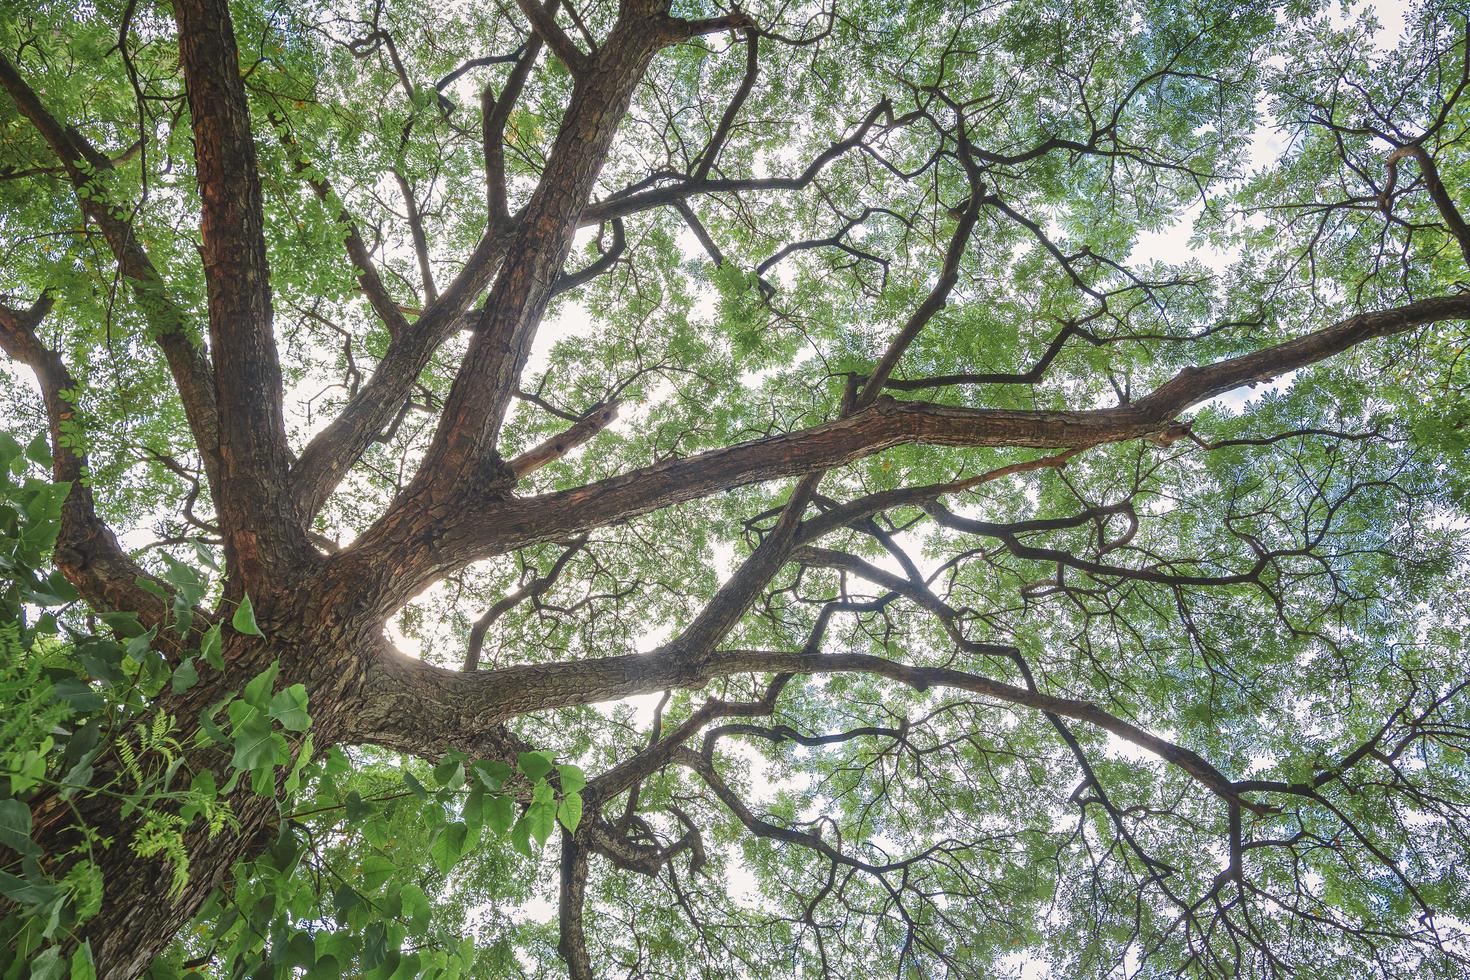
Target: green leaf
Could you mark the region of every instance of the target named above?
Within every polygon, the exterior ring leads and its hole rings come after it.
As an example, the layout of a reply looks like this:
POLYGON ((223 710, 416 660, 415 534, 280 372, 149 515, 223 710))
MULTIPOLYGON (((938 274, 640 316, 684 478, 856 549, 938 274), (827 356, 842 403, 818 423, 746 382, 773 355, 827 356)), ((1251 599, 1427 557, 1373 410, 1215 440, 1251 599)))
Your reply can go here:
POLYGON ((397 870, 397 865, 387 857, 376 853, 370 853, 362 859, 360 865, 366 890, 370 892, 378 892, 397 870))
POLYGON ((232 767, 238 770, 255 770, 285 762, 289 757, 289 749, 283 737, 273 730, 268 718, 257 715, 248 720, 235 731, 233 736, 234 752, 231 763, 232 767))
POLYGON ((349 885, 342 885, 333 891, 333 902, 334 914, 339 923, 346 925, 348 921, 348 914, 356 907, 362 904, 364 900, 363 895, 349 885))
POLYGON ((533 781, 541 778, 551 771, 553 765, 545 753, 533 751, 519 753, 517 760, 517 767, 527 778, 533 781))
POLYGON ((399 893, 402 905, 402 915, 408 922, 411 929, 416 932, 421 932, 428 924, 431 910, 429 902, 423 890, 413 883, 408 883, 401 888, 399 893))
POLYGON ((232 616, 231 625, 238 633, 255 636, 263 636, 256 622, 252 604, 249 595, 245 594, 232 616))
POLYGON ((565 794, 558 808, 557 813, 558 818, 568 832, 575 833, 581 821, 583 812, 583 801, 579 792, 565 794))
POLYGON ((554 829, 556 813, 556 805, 549 801, 540 801, 532 804, 528 809, 525 817, 531 834, 539 844, 544 845, 554 829))
POLYGON ((371 970, 383 964, 387 956, 386 926, 381 921, 375 921, 368 924, 363 934, 362 965, 365 969, 371 970))
POLYGON ((120 666, 123 655, 122 648, 110 640, 99 637, 88 637, 76 642, 74 653, 77 660, 91 677, 110 683, 118 683, 124 679, 120 666))
POLYGON ((466 824, 470 838, 477 838, 484 826, 487 806, 487 800, 484 788, 476 784, 471 786, 466 798, 463 808, 463 818, 466 824))
POLYGON ((465 843, 468 835, 467 826, 462 821, 456 821, 445 826, 430 844, 430 855, 441 874, 447 874, 462 856, 465 843))
POLYGON ((45 432, 38 432, 26 447, 25 452, 26 457, 40 466, 49 469, 53 461, 49 441, 45 432))
POLYGON ((574 764, 561 764, 557 766, 559 777, 560 790, 564 794, 576 794, 587 785, 587 777, 581 768, 574 764))
POLYGON ((358 824, 372 816, 376 811, 375 807, 365 802, 357 790, 351 790, 343 802, 345 815, 349 823, 358 824))
POLYGON ((312 757, 314 740, 312 734, 307 734, 298 749, 295 761, 284 783, 284 791, 288 797, 294 796, 300 787, 302 774, 312 757))
POLYGON ((202 745, 208 743, 219 745, 229 744, 230 739, 219 726, 214 717, 218 710, 217 706, 202 710, 199 717, 200 731, 195 740, 196 744, 202 745))
POLYGON ((510 765, 498 760, 477 760, 471 765, 474 771, 486 789, 493 791, 499 790, 506 780, 513 774, 514 770, 510 765))
POLYGON ((510 837, 513 848, 527 857, 533 857, 534 853, 530 845, 530 826, 524 814, 510 830, 510 837))
POLYGON ((74 952, 71 961, 70 980, 96 980, 96 969, 89 941, 84 940, 74 952))
POLYGON ((402 775, 403 782, 414 794, 419 800, 426 800, 429 794, 427 790, 416 776, 411 772, 405 770, 402 775))
POLYGON ((338 776, 351 772, 352 764, 346 753, 338 746, 332 746, 325 755, 324 768, 325 774, 329 776, 338 776))
POLYGON ((221 626, 216 624, 204 633, 200 648, 200 658, 218 671, 223 669, 221 626))
POLYGON ((0 470, 6 470, 19 473, 25 469, 23 461, 19 466, 16 465, 23 453, 23 448, 10 432, 0 429, 0 470))
POLYGON ((165 553, 160 556, 167 567, 162 578, 177 589, 186 606, 191 606, 197 603, 203 595, 207 585, 194 568, 173 558, 165 553))
POLYGON ((311 723, 306 707, 308 698, 305 685, 298 683, 290 686, 275 694, 270 701, 268 712, 269 716, 287 730, 296 731, 305 731, 311 723))
POLYGON ((21 855, 38 856, 41 852, 39 846, 31 840, 32 816, 29 807, 19 800, 13 799, 0 800, 0 845, 21 855))
POLYGON ((91 685, 72 677, 67 677, 58 681, 52 686, 51 694, 56 700, 64 703, 75 712, 86 714, 100 710, 104 705, 104 700, 91 685))
POLYGON ((29 881, 0 870, 0 895, 14 902, 27 905, 43 905, 54 900, 62 894, 62 890, 54 885, 29 881))
POLYGON ((59 980, 62 976, 67 964, 61 959, 59 948, 52 946, 46 949, 29 963, 29 977, 33 980, 59 980))
POLYGON ((315 965, 316 959, 316 951, 312 936, 305 932, 296 932, 291 937, 286 946, 282 960, 282 965, 290 968, 301 967, 309 969, 315 965))
POLYGON ((465 782, 465 770, 462 762, 455 758, 451 757, 443 760, 433 770, 434 777, 439 786, 448 789, 459 789, 465 782))
POLYGON ((257 675, 245 685, 241 700, 263 712, 269 711, 271 703, 271 694, 280 669, 278 660, 257 675))
POLYGON ((107 626, 125 639, 135 639, 146 634, 147 632, 134 612, 105 612, 100 614, 100 617, 107 626))
POLYGON ((488 800, 484 813, 486 822, 497 835, 503 835, 510 829, 515 818, 515 803, 512 797, 508 795, 500 794, 488 800))
POLYGON ((171 690, 176 694, 186 692, 198 683, 199 677, 195 658, 187 659, 175 669, 171 681, 171 690))

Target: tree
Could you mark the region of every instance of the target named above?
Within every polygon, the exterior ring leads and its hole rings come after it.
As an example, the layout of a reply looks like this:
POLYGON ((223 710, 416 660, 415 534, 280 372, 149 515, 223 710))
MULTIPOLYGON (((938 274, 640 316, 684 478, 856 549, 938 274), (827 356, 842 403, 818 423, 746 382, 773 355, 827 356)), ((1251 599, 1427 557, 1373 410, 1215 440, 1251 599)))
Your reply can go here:
POLYGON ((1311 3, 1110 2, 717 4, 592 0, 483 4, 102 0, 85 8, 44 0, 0 13, 0 191, 5 249, 0 347, 35 380, 5 393, 19 441, 7 452, 7 701, 36 741, 9 746, 0 853, 13 972, 175 973, 703 975, 986 975, 1046 962, 1060 975, 1462 976, 1470 953, 1470 733, 1465 671, 1470 230, 1463 217, 1470 27, 1448 4, 1414 6, 1399 31, 1311 3), (548 926, 525 903, 553 890, 559 907, 548 926))

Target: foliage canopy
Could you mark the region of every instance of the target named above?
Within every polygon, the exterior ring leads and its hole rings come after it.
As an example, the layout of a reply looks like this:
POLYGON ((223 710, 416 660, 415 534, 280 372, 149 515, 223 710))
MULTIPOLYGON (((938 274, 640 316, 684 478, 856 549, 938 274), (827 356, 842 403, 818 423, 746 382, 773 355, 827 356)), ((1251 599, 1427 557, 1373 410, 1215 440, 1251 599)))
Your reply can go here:
POLYGON ((1470 24, 1450 3, 1383 12, 1313 2, 761 0, 521 0, 476 4, 381 0, 36 0, 0 6, 0 347, 7 353, 0 458, 0 880, 4 976, 998 976, 1463 976, 1470 965, 1470 564, 1470 224, 1470 24))

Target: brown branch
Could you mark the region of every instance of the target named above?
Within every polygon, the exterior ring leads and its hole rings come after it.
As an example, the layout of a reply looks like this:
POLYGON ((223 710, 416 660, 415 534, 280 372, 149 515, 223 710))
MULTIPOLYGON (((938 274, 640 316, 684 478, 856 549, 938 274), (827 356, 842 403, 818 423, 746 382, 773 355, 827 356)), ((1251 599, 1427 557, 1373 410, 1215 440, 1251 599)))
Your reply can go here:
POLYGON ((506 595, 496 602, 472 625, 463 666, 463 671, 474 671, 478 669, 486 636, 492 625, 508 611, 527 599, 535 600, 552 587, 567 564, 586 544, 586 535, 573 540, 557 559, 546 574, 537 576, 524 586, 506 595))
POLYGON ((406 215, 423 285, 426 305, 431 304, 437 299, 438 294, 433 275, 426 234, 413 187, 404 175, 395 167, 393 174, 398 185, 405 204, 406 215))
POLYGON ((626 217, 655 207, 666 206, 695 195, 753 191, 799 190, 809 186, 830 162, 863 145, 869 134, 882 120, 884 130, 909 124, 919 117, 916 113, 898 117, 893 116, 891 103, 884 98, 862 120, 851 135, 830 145, 820 153, 796 176, 786 177, 734 179, 689 179, 655 188, 614 195, 601 201, 589 203, 582 213, 580 221, 583 226, 599 224, 614 217, 626 217))
POLYGON ((281 569, 306 564, 315 553, 301 531, 288 481, 291 462, 285 431, 281 373, 272 324, 273 317, 264 232, 263 198, 248 107, 228 5, 222 0, 179 0, 173 5, 194 135, 196 175, 202 206, 201 236, 217 397, 221 478, 217 493, 227 560, 257 595, 282 587, 281 569))
MULTIPOLYGON (((482 126, 482 144, 486 176, 487 210, 491 228, 507 226, 511 220, 508 208, 506 174, 504 155, 504 131, 517 100, 542 49, 542 40, 534 32, 511 71, 498 100, 487 83, 481 94, 482 126)), ((561 0, 548 0, 545 10, 549 16, 554 16, 561 0)))
POLYGON ((726 14, 714 17, 689 19, 662 17, 657 22, 657 27, 667 44, 693 38, 701 35, 726 31, 739 31, 754 32, 757 26, 751 17, 738 9, 726 14))
POLYGON ((826 424, 659 463, 575 489, 529 498, 512 497, 448 506, 434 515, 435 547, 406 551, 400 546, 416 522, 384 518, 337 558, 341 575, 378 576, 385 561, 397 562, 397 575, 384 585, 381 600, 389 610, 434 579, 468 562, 543 541, 559 539, 738 486, 824 471, 903 444, 963 447, 992 446, 1075 449, 1139 438, 1169 429, 1175 416, 1190 406, 1248 383, 1265 381, 1340 353, 1356 345, 1438 321, 1470 318, 1470 294, 1422 300, 1392 309, 1356 315, 1302 337, 1204 367, 1187 367, 1142 400, 1111 408, 1077 411, 976 409, 879 398, 872 406, 826 424))
POLYGON ((509 231, 502 228, 483 237, 461 271, 431 307, 425 309, 407 332, 393 339, 373 374, 333 421, 308 443, 292 472, 291 482, 303 523, 314 516, 360 456, 400 410, 413 385, 437 348, 463 326, 462 315, 494 274, 513 238, 509 231))
POLYGON ((537 711, 594 703, 681 687, 698 687, 716 678, 745 673, 811 674, 868 673, 921 690, 945 687, 1092 724, 1175 765, 1222 798, 1260 812, 1262 806, 1243 799, 1233 783, 1194 751, 1166 740, 1087 701, 1050 695, 960 670, 912 665, 865 654, 831 654, 749 650, 719 652, 692 658, 684 649, 665 647, 652 653, 618 656, 561 664, 519 666, 469 673, 445 669, 383 649, 369 675, 364 707, 356 719, 352 739, 373 744, 398 745, 399 730, 410 723, 419 737, 435 738, 443 745, 461 745, 510 718, 537 711))
POLYGON ((17 311, 0 304, 0 349, 33 372, 41 391, 47 415, 52 453, 52 478, 70 488, 61 510, 61 526, 55 549, 56 565, 94 609, 136 613, 145 628, 159 628, 158 643, 173 658, 188 644, 175 633, 162 629, 169 621, 170 604, 138 584, 147 581, 152 589, 170 593, 172 588, 137 565, 123 550, 111 528, 96 513, 94 496, 88 481, 86 456, 78 449, 77 410, 69 395, 78 386, 58 354, 43 345, 35 331, 50 311, 53 300, 47 293, 27 310, 17 311))
POLYGON ((517 0, 518 4, 530 23, 535 34, 573 74, 580 74, 588 68, 590 57, 580 50, 556 22, 554 11, 538 5, 534 0, 517 0))
MULTIPOLYGON (((412 482, 381 523, 438 518, 466 486, 504 490, 511 478, 496 454, 499 432, 573 238, 578 220, 634 92, 658 46, 642 18, 620 18, 594 61, 588 61, 586 78, 576 86, 536 190, 517 223, 511 245, 480 316, 463 363, 447 397, 440 423, 412 482)), ((523 7, 542 12, 528 0, 521 0, 523 7)))
MULTIPOLYGON (((379 431, 390 422, 435 348, 460 327, 458 318, 495 272, 516 238, 508 214, 485 236, 455 282, 432 307, 424 312, 402 343, 391 344, 378 369, 337 418, 311 441, 291 475, 304 520, 313 516, 379 431)), ((830 145, 798 177, 748 181, 707 181, 683 184, 587 205, 582 210, 579 226, 593 225, 679 200, 697 193, 715 193, 745 189, 798 189, 808 186, 829 162, 861 144, 878 121, 886 119, 885 126, 904 125, 918 116, 893 117, 889 102, 881 101, 848 138, 830 145)), ((502 140, 504 125, 539 49, 539 39, 533 38, 486 123, 487 168, 491 171, 490 188, 499 204, 492 203, 492 214, 504 213, 502 140)), ((550 174, 543 174, 543 186, 550 174)))
MULTIPOLYGON (((891 341, 866 381, 856 394, 854 405, 860 407, 870 404, 880 395, 886 382, 909 347, 932 318, 947 304, 949 295, 958 281, 959 266, 978 218, 983 200, 979 172, 962 152, 971 193, 957 216, 957 221, 944 255, 939 277, 923 300, 891 341)), ((963 113, 956 111, 960 122, 957 129, 961 150, 967 149, 969 144, 964 132, 963 113)))
POLYGON ((1416 142, 1395 148, 1388 156, 1386 162, 1388 174, 1385 188, 1380 198, 1384 211, 1388 212, 1392 193, 1396 183, 1399 162, 1404 159, 1413 159, 1418 163, 1430 196, 1456 241, 1466 262, 1470 267, 1470 229, 1440 178, 1436 163, 1425 149, 1416 142))
POLYGON ((573 426, 535 446, 509 461, 508 466, 515 475, 519 479, 561 458, 576 448, 590 440, 616 419, 620 403, 615 400, 604 405, 597 405, 573 426))
POLYGON ((591 980, 595 977, 587 949, 583 920, 588 872, 588 854, 572 834, 563 830, 561 836, 558 952, 566 963, 572 980, 591 980))
MULTIPOLYGON (((557 295, 581 286, 610 270, 625 251, 627 243, 623 220, 615 217, 611 222, 613 234, 612 242, 600 256, 586 267, 573 273, 564 273, 558 279, 552 290, 552 295, 557 295)), ((601 243, 599 236, 599 248, 601 243)))
POLYGON ((689 229, 717 267, 722 267, 726 260, 722 251, 698 216, 684 199, 673 201, 672 205, 684 219, 689 229))
POLYGON ((754 87, 759 72, 759 35, 753 30, 746 30, 745 34, 746 64, 742 80, 705 147, 695 159, 691 174, 692 181, 702 181, 708 176, 727 140, 735 120, 754 87))

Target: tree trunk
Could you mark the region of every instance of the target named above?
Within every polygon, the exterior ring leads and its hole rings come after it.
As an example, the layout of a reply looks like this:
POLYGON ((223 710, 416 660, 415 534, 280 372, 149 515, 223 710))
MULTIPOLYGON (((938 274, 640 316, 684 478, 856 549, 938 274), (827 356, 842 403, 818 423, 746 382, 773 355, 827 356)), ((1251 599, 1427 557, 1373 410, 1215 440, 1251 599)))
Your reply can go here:
MULTIPOLYGON (((89 941, 100 978, 133 978, 148 968, 216 888, 226 885, 234 862, 259 854, 278 837, 277 801, 255 794, 247 771, 227 799, 235 822, 211 838, 200 819, 184 834, 188 855, 188 881, 178 896, 170 894, 171 876, 159 857, 140 858, 131 846, 141 821, 139 812, 122 817, 120 800, 101 795, 73 801, 90 827, 113 843, 95 854, 103 876, 104 894, 101 910, 83 925, 78 937, 89 941)), ((234 634, 225 644, 226 670, 221 673, 201 666, 201 682, 182 694, 161 694, 142 724, 163 712, 175 720, 174 736, 182 745, 191 746, 202 713, 222 700, 240 694, 248 682, 276 661, 281 667, 275 690, 297 683, 306 684, 315 754, 340 743, 361 697, 363 666, 355 644, 326 617, 308 618, 298 611, 293 620, 318 623, 307 635, 292 639, 285 628, 268 642, 234 634)), ((45 854, 64 854, 76 842, 76 810, 53 795, 33 804, 34 837, 45 854)), ((187 788, 192 773, 210 769, 220 787, 231 778, 231 747, 211 745, 189 750, 170 789, 187 788)), ((103 784, 119 769, 115 754, 98 763, 94 785, 103 784)), ((289 768, 285 765, 277 771, 277 794, 289 768)))
POLYGON ((189 880, 176 898, 170 892, 170 876, 157 858, 140 858, 129 845, 137 821, 121 822, 116 807, 94 819, 97 832, 113 838, 113 846, 97 854, 106 889, 101 911, 84 925, 80 935, 90 943, 99 978, 128 980, 141 974, 163 951, 216 888, 225 885, 235 861, 260 853, 273 839, 274 801, 254 794, 246 787, 229 800, 239 825, 238 832, 227 828, 209 840, 201 826, 185 834, 189 857, 189 880))

